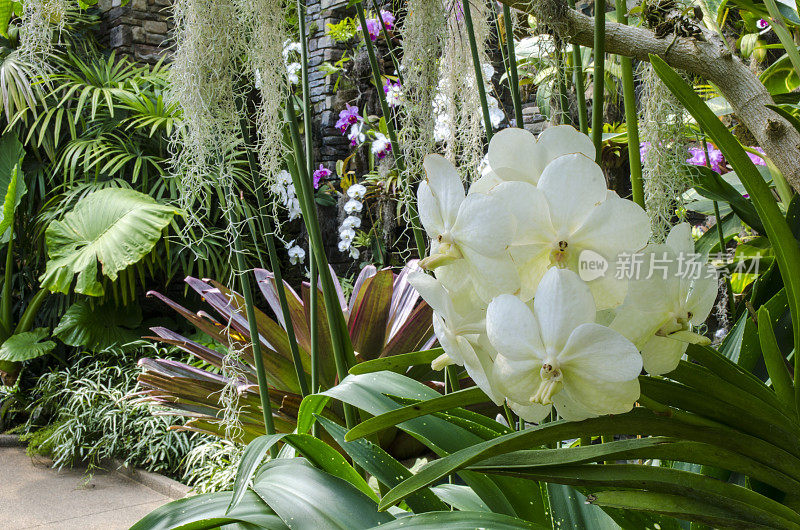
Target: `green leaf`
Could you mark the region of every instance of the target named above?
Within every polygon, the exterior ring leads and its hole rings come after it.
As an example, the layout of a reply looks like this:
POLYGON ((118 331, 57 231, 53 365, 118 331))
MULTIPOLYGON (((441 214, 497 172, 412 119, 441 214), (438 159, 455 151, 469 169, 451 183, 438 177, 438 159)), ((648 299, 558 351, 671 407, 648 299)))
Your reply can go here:
POLYGON ((467 486, 454 484, 440 484, 430 489, 443 501, 452 506, 455 510, 464 511, 479 511, 492 512, 489 508, 471 488, 467 486))
POLYGON ((759 232, 764 232, 763 226, 754 207, 748 200, 719 174, 704 166, 691 166, 691 173, 695 190, 702 196, 712 200, 727 203, 740 219, 759 232))
POLYGON ((586 497, 571 486, 559 484, 546 484, 549 498, 551 516, 554 529, 582 529, 615 530, 620 528, 608 514, 598 507, 588 503, 586 497))
POLYGON ((747 191, 776 253, 776 258, 783 278, 792 315, 795 351, 800 351, 800 249, 774 198, 770 189, 753 163, 742 148, 738 141, 697 95, 691 87, 663 59, 651 54, 651 64, 660 78, 687 109, 712 139, 736 172, 747 191))
POLYGON ((369 419, 352 428, 345 436, 345 441, 350 441, 370 435, 408 420, 460 406, 468 406, 488 401, 486 394, 478 387, 465 388, 447 395, 406 406, 369 419))
POLYGON ((288 530, 288 526, 252 491, 247 491, 240 504, 229 513, 225 513, 232 495, 228 492, 204 494, 189 497, 171 502, 156 509, 132 526, 130 530, 171 530, 175 529, 188 530, 211 530, 225 524, 240 523, 248 523, 263 529, 278 530, 288 530))
POLYGON ((375 501, 345 480, 319 470, 302 458, 272 460, 266 463, 260 470, 253 482, 252 488, 285 522, 289 522, 293 528, 316 528, 352 530, 359 528, 369 528, 392 521, 394 517, 385 512, 378 512, 375 501))
POLYGON ((93 304, 87 300, 79 300, 69 307, 54 330, 53 335, 69 346, 84 347, 95 351, 111 347, 123 347, 139 339, 141 335, 139 328, 142 320, 141 307, 135 303, 131 303, 124 306, 116 306, 112 303, 93 304))
POLYGON ((0 35, 6 38, 9 38, 8 29, 9 23, 11 19, 13 9, 12 6, 12 0, 0 0, 0 35))
MULTIPOLYGON (((333 438, 340 447, 352 458, 354 463, 376 478, 380 482, 391 488, 412 475, 409 470, 380 447, 366 440, 362 439, 351 442, 346 442, 344 436, 346 429, 323 417, 318 416, 317 420, 333 438)), ((408 506, 416 513, 446 509, 445 505, 432 493, 427 489, 422 489, 406 499, 408 506)))
POLYGON ((783 355, 779 350, 769 312, 766 307, 762 306, 758 312, 758 332, 764 361, 773 387, 778 398, 784 403, 788 404, 794 402, 794 389, 790 374, 785 363, 785 359, 783 355))
POLYGON ((0 360, 15 362, 21 362, 40 357, 49 353, 54 349, 55 345, 54 341, 44 341, 49 335, 49 330, 46 328, 37 328, 32 331, 14 334, 9 337, 0 347, 0 360))
POLYGON ((623 490, 621 491, 603 491, 594 493, 588 496, 588 501, 593 505, 625 510, 643 510, 682 519, 695 521, 717 528, 733 528, 738 527, 753 528, 753 524, 740 516, 722 507, 684 496, 640 491, 623 490))
POLYGON ((246 492, 251 479, 267 453, 271 447, 285 436, 285 434, 277 434, 275 435, 267 435, 261 436, 250 442, 243 453, 237 471, 234 483, 232 496, 226 513, 230 513, 240 502, 246 492))
POLYGON ((766 106, 780 115, 785 119, 798 131, 800 131, 800 121, 795 115, 776 105, 766 105, 766 106))
POLYGON ((4 236, 8 228, 13 221, 13 214, 27 190, 21 169, 21 163, 25 154, 23 146, 13 132, 9 131, 0 137, 0 194, 3 198, 2 212, 0 210, 0 239, 4 236))
POLYGON ((495 513, 475 511, 447 511, 445 512, 433 512, 399 518, 393 522, 382 524, 378 529, 383 530, 393 530, 413 528, 429 530, 434 529, 461 530, 490 529, 495 530, 528 529, 544 529, 548 527, 530 523, 517 518, 495 513))
POLYGON ((433 349, 379 358, 359 363, 349 369, 349 373, 353 375, 358 375, 382 371, 388 371, 399 372, 403 371, 407 368, 413 366, 429 364, 444 353, 443 348, 435 348, 433 349))
POLYGON ((92 193, 83 198, 72 211, 66 214, 63 219, 52 221, 46 230, 46 240, 49 258, 45 272, 41 277, 42 286, 56 292, 69 293, 73 278, 77 275, 76 292, 93 296, 102 296, 104 292, 103 285, 97 280, 98 260, 102 268, 100 272, 112 280, 116 280, 119 272, 136 263, 149 253, 162 236, 162 231, 180 211, 172 207, 160 204, 147 195, 127 188, 106 188, 92 193))

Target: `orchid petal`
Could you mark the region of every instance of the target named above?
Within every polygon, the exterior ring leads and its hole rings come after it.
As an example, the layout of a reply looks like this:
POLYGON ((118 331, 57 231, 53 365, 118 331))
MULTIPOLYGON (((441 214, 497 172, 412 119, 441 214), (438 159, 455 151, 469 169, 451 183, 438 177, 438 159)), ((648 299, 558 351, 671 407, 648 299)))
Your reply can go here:
POLYGON ((605 200, 607 191, 604 175, 599 166, 591 159, 582 154, 567 154, 552 161, 543 171, 537 187, 544 192, 550 206, 550 216, 555 228, 568 234, 578 229, 595 206, 605 200))
POLYGON ((438 203, 440 211, 445 223, 445 228, 450 228, 449 222, 453 221, 465 196, 464 186, 453 164, 442 156, 433 154, 425 157, 423 165, 427 176, 427 180, 432 192, 438 203))
POLYGON ((489 144, 488 153, 488 161, 492 171, 503 181, 517 181, 528 182, 535 185, 544 166, 542 162, 544 153, 538 145, 535 136, 525 129, 513 128, 507 128, 495 134, 489 144))
POLYGON ((562 368, 566 377, 574 374, 587 379, 595 379, 607 382, 620 382, 635 379, 640 373, 642 369, 642 359, 634 344, 617 332, 601 325, 593 323, 586 323, 575 328, 558 357, 558 361, 562 368))
POLYGON ((567 342, 572 331, 582 324, 594 322, 596 311, 594 300, 589 287, 573 271, 552 267, 547 271, 539 284, 534 302, 533 312, 538 323, 543 344, 548 350, 561 351, 567 342))
MULTIPOLYGON (((537 359, 543 352, 543 347, 534 315, 528 306, 518 298, 512 295, 500 295, 492 300, 487 310, 486 321, 487 334, 490 342, 500 355, 513 360, 537 359)), ((541 360, 539 358, 537 372, 541 367, 541 360)), ((531 394, 536 388, 530 390, 531 394)))
POLYGON ((688 343, 660 336, 653 336, 644 346, 641 350, 641 354, 645 371, 651 375, 661 375, 673 371, 678 365, 681 358, 688 347, 688 343))

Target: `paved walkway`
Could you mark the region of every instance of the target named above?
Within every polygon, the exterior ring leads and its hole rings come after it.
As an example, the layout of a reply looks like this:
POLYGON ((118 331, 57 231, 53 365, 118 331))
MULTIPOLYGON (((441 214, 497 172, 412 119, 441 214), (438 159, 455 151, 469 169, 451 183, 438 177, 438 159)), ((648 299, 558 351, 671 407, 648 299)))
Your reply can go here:
POLYGON ((96 472, 88 483, 82 469, 58 471, 49 468, 49 462, 28 458, 23 447, 0 447, 0 527, 4 530, 42 529, 75 530, 122 530, 127 529, 150 511, 170 501, 169 497, 120 475, 114 473, 96 472))

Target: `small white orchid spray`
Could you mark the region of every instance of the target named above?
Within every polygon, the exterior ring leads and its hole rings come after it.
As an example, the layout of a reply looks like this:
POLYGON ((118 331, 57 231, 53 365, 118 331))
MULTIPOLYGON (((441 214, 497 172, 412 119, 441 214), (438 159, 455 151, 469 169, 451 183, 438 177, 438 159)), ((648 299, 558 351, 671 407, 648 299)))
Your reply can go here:
POLYGON ((664 245, 647 245, 651 234, 648 216, 639 206, 607 189, 602 169, 593 161, 594 148, 589 138, 567 125, 548 128, 537 140, 529 132, 508 128, 492 138, 482 175, 466 192, 454 165, 436 154, 425 158, 426 180, 420 184, 417 199, 421 222, 431 241, 429 254, 419 265, 434 276, 416 272, 409 280, 434 310, 432 326, 445 353, 431 364, 437 370, 453 363, 464 367, 474 382, 497 404, 505 402, 525 421, 539 422, 554 410, 564 419, 575 420, 630 411, 640 394, 638 378, 643 369, 652 374, 663 374, 675 369, 689 342, 708 341, 694 331, 709 315, 717 294, 716 271, 696 255, 689 225, 675 226, 664 245), (628 275, 619 273, 624 258, 655 264, 659 253, 664 274, 652 275, 656 267, 629 267, 628 275), (586 274, 587 257, 603 266, 586 274))

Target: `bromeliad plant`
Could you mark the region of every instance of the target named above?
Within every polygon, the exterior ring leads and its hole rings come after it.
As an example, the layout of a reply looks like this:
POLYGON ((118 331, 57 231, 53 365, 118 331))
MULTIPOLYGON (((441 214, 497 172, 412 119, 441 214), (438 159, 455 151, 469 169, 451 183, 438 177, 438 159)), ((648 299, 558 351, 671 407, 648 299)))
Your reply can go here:
MULTIPOLYGON (((152 327, 156 340, 179 347, 209 365, 207 370, 174 360, 145 358, 139 362, 144 370, 138 379, 148 401, 167 407, 177 414, 193 418, 185 424, 185 429, 225 436, 226 430, 222 421, 225 407, 219 398, 227 385, 235 384, 239 398, 239 420, 242 430, 240 441, 248 442, 265 433, 259 398, 250 334, 243 297, 216 282, 187 277, 186 282, 217 312, 217 318, 204 311, 192 312, 156 291, 150 293, 172 308, 225 349, 241 351, 235 361, 244 377, 235 383, 219 372, 226 358, 225 353, 162 327, 152 327)), ((358 363, 430 348, 434 341, 431 326, 431 308, 424 302, 419 303, 419 295, 409 283, 408 277, 417 267, 412 261, 398 275, 388 269, 378 270, 373 266, 365 267, 355 281, 352 295, 346 301, 341 287, 334 277, 336 291, 358 363)), ((276 430, 280 432, 292 432, 295 428, 302 395, 293 363, 289 339, 278 296, 277 286, 273 273, 263 269, 255 269, 255 278, 268 305, 277 316, 274 320, 259 310, 255 310, 276 430)), ((299 295, 284 281, 284 288, 306 380, 311 381, 310 285, 305 282, 299 295)), ((319 325, 315 333, 319 352, 317 381, 321 388, 331 388, 338 382, 324 306, 317 306, 319 325)))

